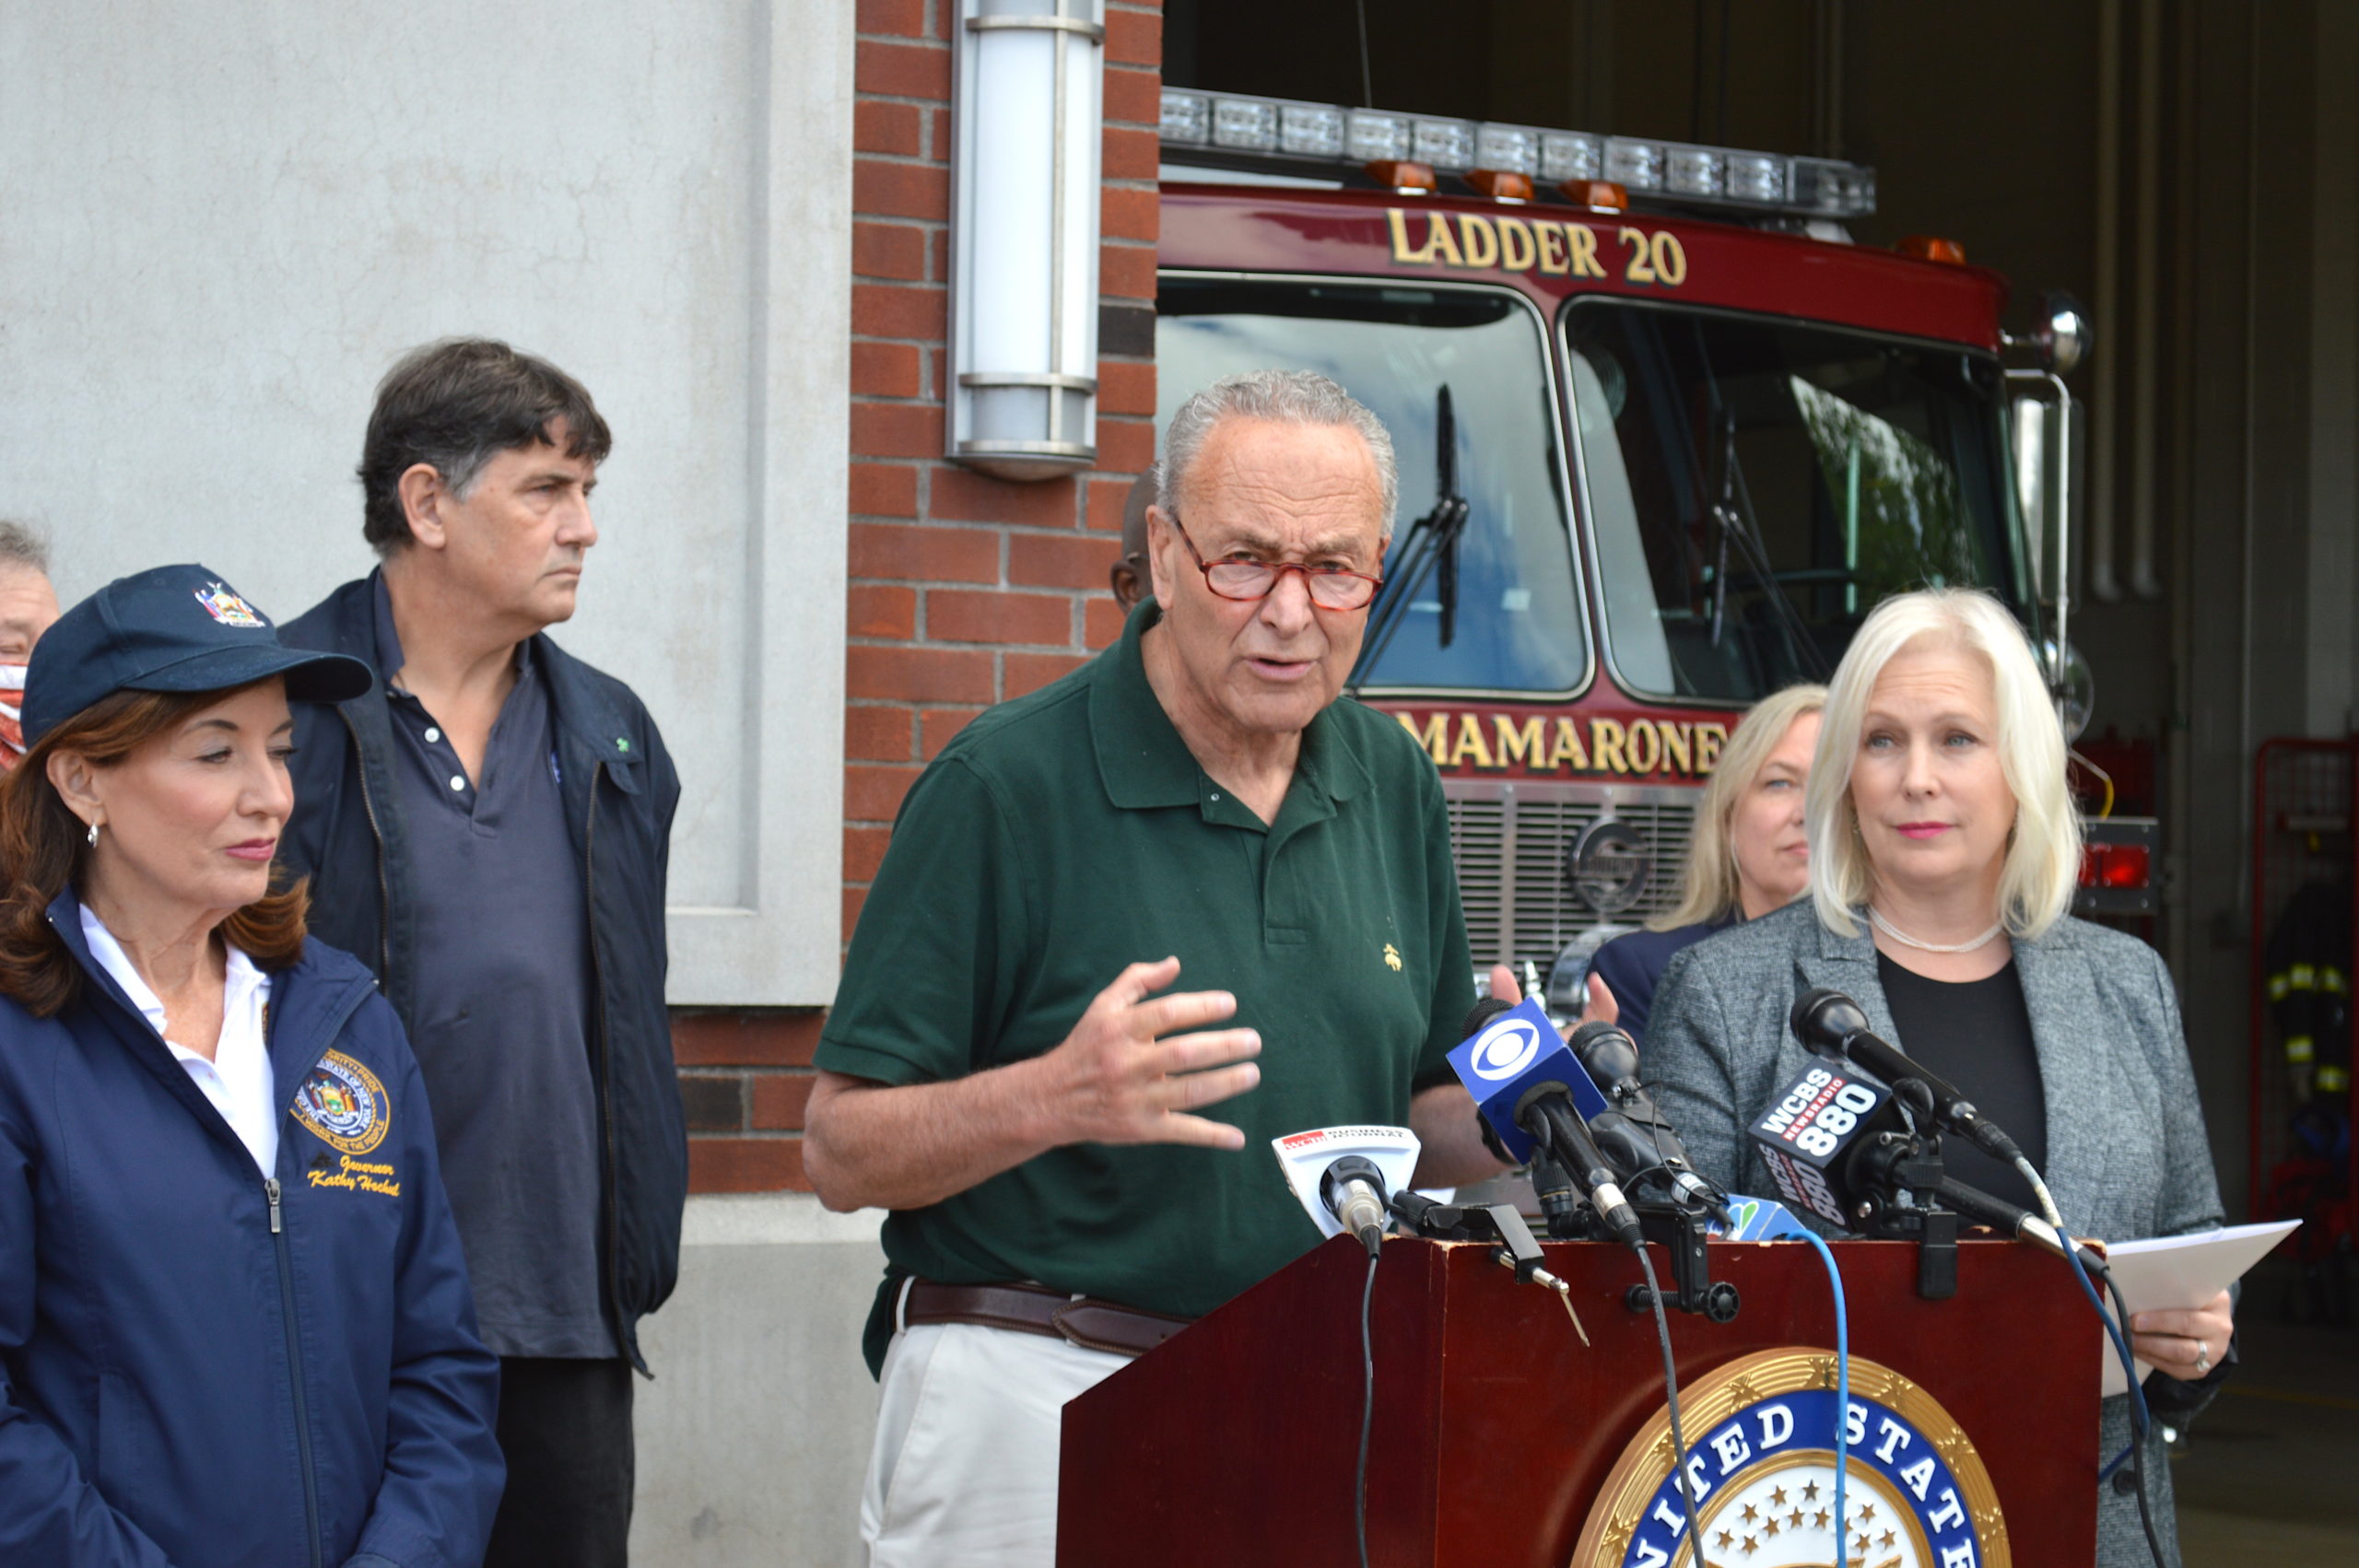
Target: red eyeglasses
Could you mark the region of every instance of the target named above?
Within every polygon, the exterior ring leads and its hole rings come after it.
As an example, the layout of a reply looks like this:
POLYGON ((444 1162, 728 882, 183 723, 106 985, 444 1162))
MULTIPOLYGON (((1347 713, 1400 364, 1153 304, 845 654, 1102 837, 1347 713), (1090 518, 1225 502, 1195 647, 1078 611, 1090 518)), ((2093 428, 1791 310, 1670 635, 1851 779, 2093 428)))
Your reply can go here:
POLYGON ((1251 602, 1267 598, 1285 572, 1300 573, 1310 600, 1320 609, 1347 611, 1367 607, 1382 587, 1383 579, 1337 567, 1294 562, 1272 562, 1256 558, 1230 559, 1206 564, 1176 514, 1168 514, 1188 553, 1214 594, 1232 601, 1251 602))

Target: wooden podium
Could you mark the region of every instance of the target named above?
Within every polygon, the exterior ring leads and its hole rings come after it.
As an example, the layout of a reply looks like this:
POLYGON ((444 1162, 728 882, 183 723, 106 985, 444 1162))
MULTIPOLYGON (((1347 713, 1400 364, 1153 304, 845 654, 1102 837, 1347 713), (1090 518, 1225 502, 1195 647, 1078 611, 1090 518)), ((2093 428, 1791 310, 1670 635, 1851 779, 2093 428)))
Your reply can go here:
MULTIPOLYGON (((1565 1568, 1583 1543, 1594 1500, 1664 1403, 1654 1318, 1625 1300, 1642 1272, 1627 1249, 1600 1243, 1549 1243, 1546 1267, 1567 1280, 1590 1342, 1585 1349, 1558 1297, 1492 1261, 1486 1245, 1391 1237, 1384 1246, 1374 1293, 1375 1418, 1367 1483, 1369 1560, 1374 1568, 1565 1568)), ((1356 1562, 1354 1476, 1363 1403, 1359 1308, 1367 1258, 1355 1241, 1338 1237, 1296 1261, 1064 1407, 1058 1557, 1061 1568, 1341 1566, 1356 1562)), ((1956 1295, 1932 1302, 1917 1295, 1917 1246, 1906 1242, 1837 1242, 1853 1356, 1899 1374, 1944 1410, 1976 1452, 2001 1515, 1999 1546, 1972 1559, 2025 1568, 2086 1568, 2095 1553, 2100 1328, 2060 1259, 2014 1242, 1961 1241, 1956 1295)), ((1807 1244, 1712 1243, 1712 1276, 1738 1287, 1742 1310, 1727 1325, 1670 1312, 1688 1445, 1702 1445, 1689 1392, 1728 1363, 1763 1352, 1834 1349, 1834 1308, 1823 1262, 1807 1244)), ((1715 1550, 1707 1539, 1709 1568, 1752 1568, 1796 1560, 1769 1550, 1715 1550)), ((1853 1396, 1879 1394, 1855 1365, 1853 1396)), ((1655 1270, 1669 1288, 1669 1258, 1654 1248, 1655 1270)), ((1927 1444, 1958 1444, 1945 1422, 1927 1444)))

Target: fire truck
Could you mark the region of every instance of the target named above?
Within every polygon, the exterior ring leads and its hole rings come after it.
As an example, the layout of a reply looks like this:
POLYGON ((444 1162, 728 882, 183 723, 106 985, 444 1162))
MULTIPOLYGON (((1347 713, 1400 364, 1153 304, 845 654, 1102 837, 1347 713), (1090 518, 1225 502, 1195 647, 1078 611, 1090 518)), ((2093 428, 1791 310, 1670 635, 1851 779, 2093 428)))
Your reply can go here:
MULTIPOLYGON (((1842 224, 1874 211, 1873 170, 1832 160, 1171 88, 1163 93, 1157 349, 1162 424, 1184 396, 1226 374, 1270 366, 1315 369, 1339 381, 1382 417, 1397 448, 1402 514, 1351 689, 1405 726, 1442 771, 1473 955, 1539 977, 1564 1007, 1598 942, 1674 906, 1701 786, 1742 711, 1781 685, 1827 677, 1865 614, 1888 593, 1933 583, 1982 586, 2011 606, 2047 657, 2071 726, 2087 720, 2088 682, 2067 635, 2073 405, 2061 380, 2088 340, 2078 309, 2054 295, 2023 340, 2001 330, 2009 285, 1945 240, 1909 240, 1894 252, 1852 243, 1842 224)), ((2145 913, 2151 824, 2092 849, 2087 904, 2145 913)))

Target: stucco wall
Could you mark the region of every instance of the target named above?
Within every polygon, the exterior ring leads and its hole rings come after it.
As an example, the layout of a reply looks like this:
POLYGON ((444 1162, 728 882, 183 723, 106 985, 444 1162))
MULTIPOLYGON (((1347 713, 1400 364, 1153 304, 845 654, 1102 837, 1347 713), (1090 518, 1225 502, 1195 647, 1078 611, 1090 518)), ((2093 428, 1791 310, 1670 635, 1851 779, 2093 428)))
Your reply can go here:
POLYGON ((46 526, 69 598, 127 570, 193 557, 217 568, 272 615, 288 617, 369 566, 353 471, 376 380, 405 348, 450 333, 494 333, 554 359, 587 382, 616 432, 595 506, 602 531, 565 645, 632 683, 659 718, 686 781, 671 874, 675 1002, 822 1004, 831 997, 839 950, 844 527, 849 369, 852 0, 702 0, 654 9, 596 0, 556 13, 506 0, 404 0, 365 7, 298 6, 251 0, 188 6, 95 0, 0 6, 0 510, 46 526))

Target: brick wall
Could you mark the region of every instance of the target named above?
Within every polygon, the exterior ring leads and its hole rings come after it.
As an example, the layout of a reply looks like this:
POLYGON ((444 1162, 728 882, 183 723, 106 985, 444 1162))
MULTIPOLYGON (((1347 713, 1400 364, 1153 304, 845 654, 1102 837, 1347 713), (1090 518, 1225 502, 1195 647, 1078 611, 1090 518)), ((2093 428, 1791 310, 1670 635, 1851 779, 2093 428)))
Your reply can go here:
MULTIPOLYGON (((953 0, 859 0, 856 81, 844 854, 844 923, 848 938, 885 848, 894 811, 926 762, 983 707, 1035 690, 1115 639, 1121 622, 1106 586, 1131 481, 1153 461, 1153 318, 1161 43, 1160 1, 1107 0, 1097 471, 1031 485, 1002 482, 944 462, 953 0)), ((804 1188, 799 1135, 821 1014, 809 1010, 675 1014, 675 1039, 690 1127, 691 1188, 708 1192, 804 1188)))

